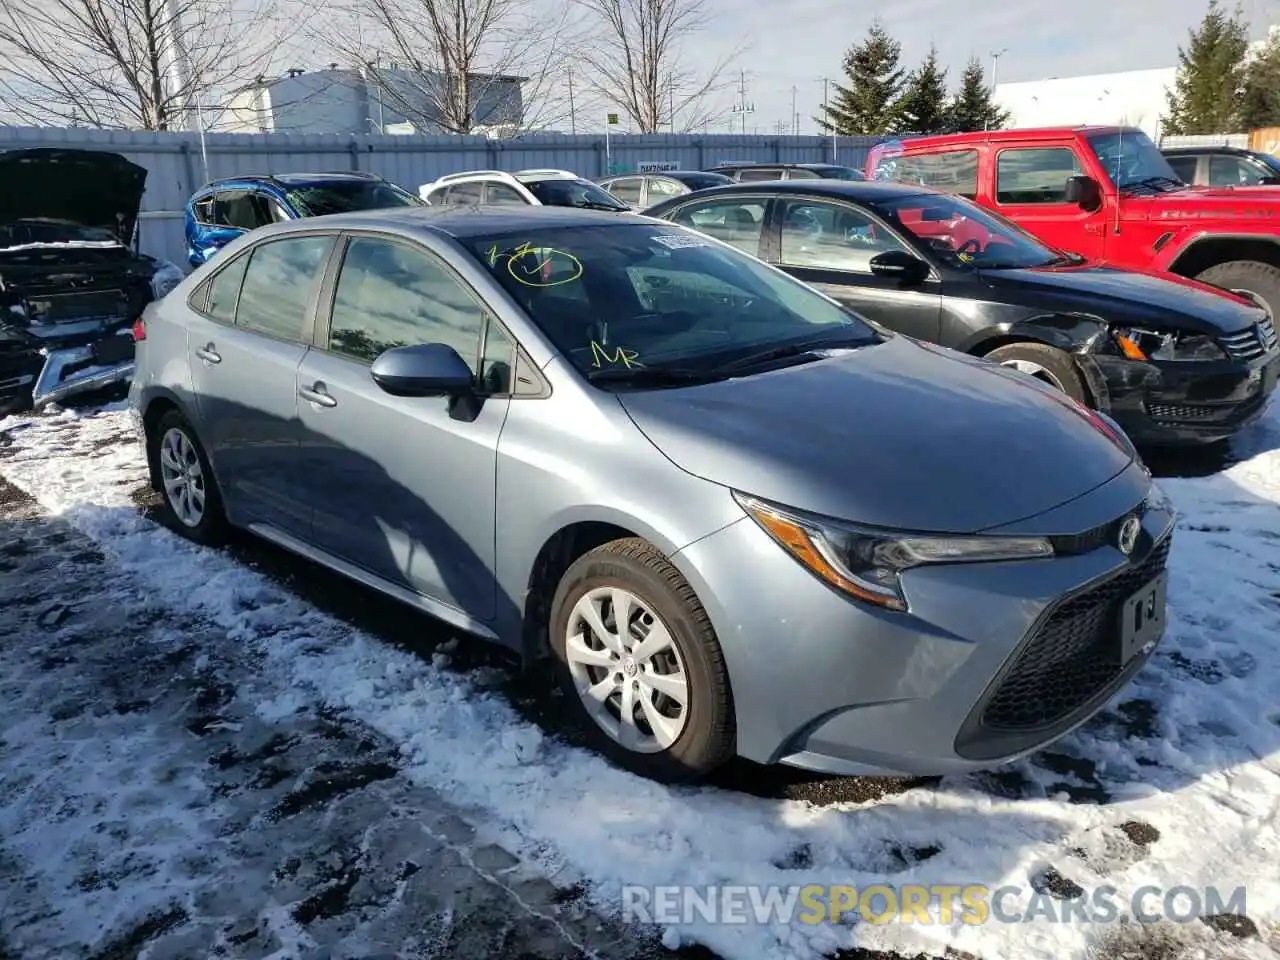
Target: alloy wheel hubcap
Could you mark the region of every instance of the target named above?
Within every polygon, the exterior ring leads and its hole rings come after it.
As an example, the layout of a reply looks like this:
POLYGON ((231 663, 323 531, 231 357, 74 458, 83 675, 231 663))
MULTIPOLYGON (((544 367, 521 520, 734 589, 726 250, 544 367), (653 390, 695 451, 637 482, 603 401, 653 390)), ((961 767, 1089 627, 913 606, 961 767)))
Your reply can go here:
POLYGON ((682 656, 668 628, 645 602, 624 588, 604 587, 588 591, 576 602, 570 614, 565 645, 567 664, 576 689, 590 716, 603 731, 624 748, 639 753, 657 753, 669 748, 680 737, 687 723, 689 704, 689 683, 682 656))
POLYGON ((166 498, 175 515, 184 526, 191 528, 198 526, 204 516, 206 493, 205 481, 194 442, 180 429, 175 427, 167 431, 161 439, 159 459, 161 478, 166 498))
POLYGON ((1041 380, 1059 390, 1064 389, 1058 379, 1043 366, 1032 361, 1020 359, 1010 359, 1001 361, 1001 365, 1008 367, 1041 380))

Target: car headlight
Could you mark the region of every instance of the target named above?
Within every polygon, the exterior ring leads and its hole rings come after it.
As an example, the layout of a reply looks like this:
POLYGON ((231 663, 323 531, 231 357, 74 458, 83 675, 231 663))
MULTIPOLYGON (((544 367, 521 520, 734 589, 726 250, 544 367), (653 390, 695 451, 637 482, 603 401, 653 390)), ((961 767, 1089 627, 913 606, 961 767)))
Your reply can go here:
POLYGON ((155 300, 161 299, 179 285, 185 278, 184 272, 174 263, 166 261, 160 264, 151 279, 151 290, 155 300))
POLYGON ((926 565, 1039 559, 1053 556, 1053 547, 1046 538, 1017 536, 944 536, 905 534, 868 529, 786 508, 734 491, 735 500, 792 557, 827 584, 855 598, 894 610, 908 609, 901 590, 900 575, 905 570, 926 565))
POLYGON ((1114 339, 1122 354, 1129 359, 1165 361, 1208 361, 1226 359, 1226 353, 1211 336, 1191 333, 1166 333, 1130 327, 1117 327, 1112 330, 1114 339))

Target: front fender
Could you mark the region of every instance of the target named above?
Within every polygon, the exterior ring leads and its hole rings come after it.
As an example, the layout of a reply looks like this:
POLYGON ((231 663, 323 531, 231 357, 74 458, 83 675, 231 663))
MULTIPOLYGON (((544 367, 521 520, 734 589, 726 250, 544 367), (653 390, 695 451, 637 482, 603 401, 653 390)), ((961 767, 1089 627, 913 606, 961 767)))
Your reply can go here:
POLYGON ((964 352, 981 355, 998 346, 1017 341, 1035 342, 1070 353, 1079 353, 1089 348, 1107 330, 1107 322, 1101 318, 1090 314, 1044 313, 1016 321, 992 325, 975 332, 957 348, 964 352))
MULTIPOLYGON (((1205 229, 1181 232, 1172 229, 1156 238, 1151 266, 1155 270, 1187 276, 1197 274, 1208 267, 1223 260, 1215 256, 1206 257, 1206 245, 1219 243, 1266 244, 1275 248, 1276 256, 1280 259, 1280 237, 1274 232, 1266 232, 1260 228, 1257 232, 1236 230, 1225 232, 1205 229), (1189 262, 1198 262, 1202 260, 1207 261, 1189 273, 1182 271, 1182 264, 1189 262)), ((1268 230, 1274 231, 1275 225, 1267 224, 1268 230)))

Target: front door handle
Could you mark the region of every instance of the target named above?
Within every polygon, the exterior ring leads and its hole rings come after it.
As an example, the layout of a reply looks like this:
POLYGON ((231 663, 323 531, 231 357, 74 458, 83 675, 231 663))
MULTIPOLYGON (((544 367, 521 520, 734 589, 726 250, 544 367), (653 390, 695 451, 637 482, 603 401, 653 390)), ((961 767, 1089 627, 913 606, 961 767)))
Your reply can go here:
POLYGON ((318 381, 310 387, 299 387, 298 395, 309 402, 327 408, 331 408, 337 406, 337 400, 332 395, 328 394, 323 383, 318 381))
POLYGON ((214 349, 214 344, 211 342, 202 347, 198 348, 194 351, 196 356, 207 363, 216 364, 221 362, 222 358, 214 349))

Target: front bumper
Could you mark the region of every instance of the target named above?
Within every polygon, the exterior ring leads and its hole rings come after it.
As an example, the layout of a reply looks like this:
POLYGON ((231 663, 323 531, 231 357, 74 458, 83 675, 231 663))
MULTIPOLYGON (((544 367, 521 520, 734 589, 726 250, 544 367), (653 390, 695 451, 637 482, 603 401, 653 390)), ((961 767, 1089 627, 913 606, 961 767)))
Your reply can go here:
POLYGON ((52 343, 40 351, 44 361, 32 387, 32 406, 37 409, 48 404, 62 401, 72 396, 131 381, 135 370, 134 343, 131 330, 126 327, 105 335, 100 339, 80 346, 61 346, 52 343))
POLYGON ((990 767, 1038 749, 1090 719, 1150 658, 1154 645, 1120 663, 1119 605, 1163 566, 1174 521, 1169 507, 1151 506, 1144 514, 1139 545, 1129 559, 1106 539, 1089 542, 1081 531, 1103 530, 1141 502, 1150 485, 1140 467, 1133 466, 1103 487, 1042 518, 1045 534, 1077 535, 1081 552, 1046 560, 917 568, 902 578, 911 613, 895 613, 858 603, 824 585, 789 557, 748 518, 680 550, 674 559, 696 590, 716 627, 729 672, 736 712, 738 750, 745 758, 841 775, 948 774, 990 767))
POLYGON ((1247 363, 1238 361, 1179 362, 1142 362, 1107 356, 1081 357, 1082 365, 1090 365, 1090 380, 1105 396, 1099 405, 1119 423, 1136 443, 1154 446, 1205 443, 1226 439, 1262 416, 1274 392, 1280 367, 1280 351, 1274 351, 1247 363))

